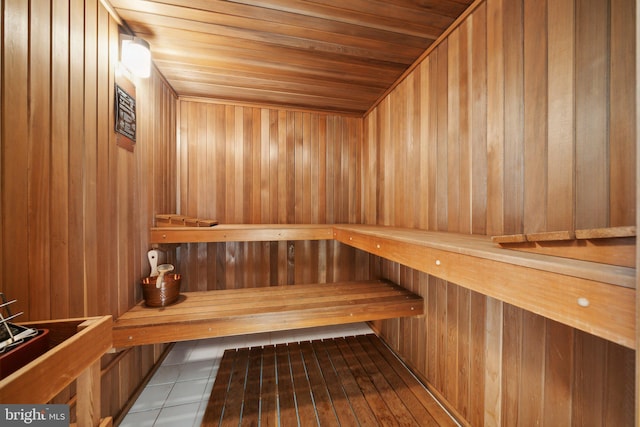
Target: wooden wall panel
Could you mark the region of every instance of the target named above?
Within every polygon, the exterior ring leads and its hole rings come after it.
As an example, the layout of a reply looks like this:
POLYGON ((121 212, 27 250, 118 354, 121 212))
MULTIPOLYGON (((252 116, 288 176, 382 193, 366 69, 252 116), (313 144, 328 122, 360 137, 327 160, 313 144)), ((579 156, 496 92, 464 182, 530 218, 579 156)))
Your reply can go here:
MULTIPOLYGON (((52 2, 2 1, 2 68, 0 144, 0 196, 1 235, 0 291, 17 300, 17 311, 25 311, 20 320, 38 320, 110 314, 116 317, 142 298, 138 281, 148 273, 148 232, 154 213, 176 210, 175 133, 175 95, 156 72, 149 80, 135 80, 138 115, 138 139, 133 153, 117 147, 113 130, 113 94, 118 62, 119 26, 98 0, 70 0, 52 2)), ((102 413, 116 417, 161 353, 163 346, 150 346, 133 349, 103 376, 102 413)), ((73 392, 73 387, 56 398, 61 403, 67 402, 73 392)), ((102 361, 105 367, 115 356, 107 354, 102 361)))
POLYGON ((587 228, 609 225, 609 158, 608 154, 609 142, 608 138, 609 100, 608 83, 610 78, 608 41, 610 32, 609 21, 609 2, 588 0, 583 2, 576 2, 576 57, 575 61, 576 73, 575 84, 576 134, 576 177, 576 228, 587 228))
MULTIPOLYGON (((635 224, 635 86, 634 3, 627 0, 589 1, 486 0, 478 7, 364 118, 363 217, 365 223, 415 227, 424 229, 493 235, 635 224), (420 209, 406 208, 404 189, 415 187, 411 198, 419 201, 420 209), (420 176, 415 186, 406 177, 420 176)), ((413 280, 414 273, 395 274, 399 266, 378 258, 370 260, 371 275, 391 278, 425 296, 426 314, 418 327, 414 321, 383 321, 375 324, 388 343, 416 370, 436 395, 446 400, 454 412, 471 425, 634 425, 634 352, 590 335, 432 277, 413 280)))
MULTIPOLYGON (((180 153, 177 162, 179 166, 180 212, 185 215, 216 219, 221 223, 352 223, 361 221, 362 120, 358 118, 317 113, 219 104, 197 100, 184 99, 179 102, 180 153)), ((356 267, 356 250, 333 242, 231 242, 216 244, 185 244, 180 247, 180 271, 183 275, 185 289, 198 290, 321 282, 355 278, 356 274, 368 274, 366 259, 363 267, 356 267)))
MULTIPOLYGON (((58 113, 52 115, 51 130, 51 168, 50 191, 57 196, 51 198, 50 245, 50 251, 56 254, 56 262, 50 264, 50 277, 51 283, 63 283, 68 280, 70 264, 69 259, 70 254, 67 248, 69 232, 69 179, 70 171, 68 166, 70 157, 68 138, 70 125, 69 120, 70 107, 69 102, 70 74, 69 24, 68 19, 70 6, 69 2, 54 2, 52 9, 52 24, 51 43, 52 47, 51 80, 57 84, 51 86, 51 108, 58 113)), ((51 304, 51 319, 65 318, 69 312, 69 286, 51 286, 51 301, 57 301, 57 304, 51 304)))
POLYGON ((547 40, 548 90, 553 96, 548 98, 548 131, 547 152, 549 162, 547 166, 547 181, 554 184, 547 187, 547 206, 555 206, 547 210, 546 227, 548 231, 575 229, 575 186, 574 182, 575 160, 575 140, 574 136, 575 112, 573 106, 575 95, 575 71, 574 67, 575 53, 575 37, 574 0, 561 0, 548 2, 547 40))
POLYGON ((610 163, 617 166, 610 168, 610 221, 611 225, 635 223, 635 210, 629 209, 628 194, 633 192, 625 187, 636 179, 632 164, 624 159, 627 155, 636 158, 636 137, 633 124, 636 120, 635 111, 637 107, 633 91, 628 89, 625 82, 635 81, 635 63, 629 58, 635 58, 634 43, 630 42, 636 27, 633 11, 636 3, 631 0, 612 0, 610 26, 611 30, 610 45, 610 70, 609 91, 617 96, 611 97, 609 133, 609 149, 610 163))
POLYGON ((634 380, 634 352, 626 348, 441 280, 437 278, 410 271, 399 274, 405 267, 378 259, 372 261, 372 275, 390 279, 424 296, 426 305, 425 316, 418 318, 375 322, 374 326, 385 340, 412 368, 434 394, 443 399, 454 414, 470 425, 607 425, 633 425, 635 409, 634 380))

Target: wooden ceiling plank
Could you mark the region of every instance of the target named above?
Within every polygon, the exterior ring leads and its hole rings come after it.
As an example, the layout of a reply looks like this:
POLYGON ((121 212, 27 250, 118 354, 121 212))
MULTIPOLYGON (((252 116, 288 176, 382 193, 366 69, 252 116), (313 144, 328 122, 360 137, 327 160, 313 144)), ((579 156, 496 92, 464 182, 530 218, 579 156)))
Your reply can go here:
POLYGON ((242 96, 238 96, 239 92, 237 87, 229 87, 193 84, 189 82, 177 82, 175 89, 186 96, 190 96, 222 99, 232 102, 248 102, 260 105, 268 105, 299 108, 304 108, 322 111, 332 111, 337 113, 356 114, 360 115, 369 103, 368 101, 364 102, 355 101, 351 99, 347 100, 338 100, 321 97, 298 96, 288 93, 261 92, 253 90, 251 91, 242 91, 242 96))
MULTIPOLYGON (((313 41, 283 36, 278 36, 271 38, 267 38, 265 34, 251 34, 237 30, 229 30, 227 29, 223 31, 226 37, 249 40, 283 48, 296 49, 303 55, 330 54, 338 56, 351 56, 355 58, 365 59, 377 61, 389 61, 404 65, 408 65, 412 63, 413 53, 405 50, 397 49, 390 53, 380 50, 379 51, 367 49, 356 48, 329 43, 321 43, 313 41)), ((185 30, 194 24, 187 22, 167 24, 165 25, 173 25, 185 30)), ((200 32, 213 31, 215 30, 212 28, 205 29, 201 26, 206 26, 209 24, 198 24, 196 30, 200 32)), ((141 24, 134 22, 131 27, 141 28, 141 24)), ((150 46, 153 53, 154 46, 150 46)), ((175 41, 180 44, 180 39, 175 41)), ((145 32, 149 31, 147 26, 145 32)))
POLYGON ((301 15, 311 16, 322 19, 397 32, 403 32, 416 35, 427 34, 434 36, 441 33, 454 19, 438 13, 433 13, 424 8, 397 8, 384 3, 378 7, 378 14, 371 10, 371 0, 345 2, 341 0, 334 2, 320 2, 301 0, 233 0, 234 3, 240 3, 245 5, 258 6, 264 9, 269 9, 301 15))
POLYGON ((275 79, 266 74, 260 74, 247 72, 243 73, 230 73, 224 69, 217 73, 211 72, 202 72, 192 71, 186 72, 181 69, 174 70, 170 67, 167 67, 166 77, 172 80, 188 80, 196 82, 210 82, 243 81, 247 84, 257 85, 264 88, 278 88, 278 90, 283 90, 288 89, 292 91, 314 93, 312 94, 331 93, 337 93, 346 94, 350 92, 357 93, 361 93, 366 97, 379 95, 385 88, 368 84, 365 82, 351 81, 337 82, 325 82, 321 83, 316 79, 316 84, 313 85, 308 82, 315 79, 304 79, 297 77, 290 79, 275 79))
POLYGON ((156 66, 179 96, 243 103, 361 115, 365 113, 429 50, 435 41, 476 3, 472 0, 146 0, 108 0, 127 28, 149 41, 156 66))
POLYGON ((130 0, 131 4, 140 6, 139 10, 130 10, 118 9, 118 13, 130 26, 139 25, 143 26, 156 25, 188 29, 231 37, 313 51, 327 52, 345 55, 361 56, 378 59, 395 58, 399 62, 405 62, 418 56, 433 39, 424 39, 412 45, 401 39, 397 34, 389 33, 384 40, 333 32, 329 29, 323 31, 306 28, 296 25, 274 23, 260 20, 248 19, 197 11, 191 9, 168 6, 159 6, 143 0, 130 0))
POLYGON ((412 8, 418 7, 434 14, 445 16, 452 19, 452 23, 469 5, 469 2, 464 0, 461 1, 457 0, 387 0, 387 2, 401 7, 412 8))
POLYGON ((236 74, 216 75, 214 79, 211 78, 211 74, 184 73, 181 71, 177 73, 167 73, 166 77, 174 81, 185 80, 195 83, 210 84, 215 84, 250 89, 268 90, 282 92, 287 91, 298 94, 303 94, 317 96, 324 96, 330 98, 345 98, 352 97, 351 93, 356 93, 365 99, 374 99, 382 93, 385 89, 353 84, 349 84, 311 85, 307 82, 287 81, 283 80, 279 81, 265 77, 245 76, 236 74))
POLYGON ((292 12, 271 7, 271 1, 266 6, 257 5, 254 1, 250 4, 233 3, 228 1, 213 0, 145 0, 151 3, 178 6, 185 9, 195 11, 191 15, 201 19, 203 13, 211 13, 225 17, 226 22, 233 18, 243 18, 249 20, 252 27, 262 20, 272 28, 274 24, 278 28, 284 25, 301 27, 308 30, 329 31, 333 33, 356 36, 385 41, 391 38, 397 39, 399 43, 420 47, 424 38, 435 39, 453 19, 447 18, 435 25, 433 17, 428 19, 416 20, 417 28, 411 30, 412 22, 396 20, 393 25, 380 26, 379 22, 385 17, 376 16, 373 20, 368 14, 364 15, 369 21, 363 25, 357 18, 347 21, 343 20, 339 14, 332 17, 310 14, 308 8, 299 12, 292 12))
POLYGON ((323 62, 337 67, 345 65, 362 66, 368 70, 373 66, 377 68, 396 71, 405 68, 403 64, 390 61, 339 55, 320 52, 308 52, 302 55, 300 50, 263 43, 248 42, 227 37, 181 29, 175 29, 167 27, 161 27, 143 28, 135 25, 131 28, 140 36, 149 42, 153 52, 168 52, 172 49, 162 49, 166 46, 182 52, 186 50, 195 52, 203 56, 220 57, 237 57, 252 58, 275 62, 283 58, 288 62, 294 63, 299 62, 323 62))
POLYGON ((201 72, 208 70, 227 68, 231 71, 239 69, 253 69, 257 72, 270 74, 275 78, 300 75, 304 77, 319 78, 336 82, 356 78, 363 81, 369 81, 377 86, 385 87, 402 73, 404 67, 394 67, 378 68, 361 64, 352 64, 321 60, 315 61, 311 58, 305 57, 297 57, 277 56, 281 62, 269 61, 262 61, 257 57, 249 55, 241 55, 229 56, 222 52, 211 52, 210 56, 197 52, 181 52, 177 47, 164 49, 154 53, 154 60, 174 64, 174 68, 181 64, 183 68, 199 68, 201 72))

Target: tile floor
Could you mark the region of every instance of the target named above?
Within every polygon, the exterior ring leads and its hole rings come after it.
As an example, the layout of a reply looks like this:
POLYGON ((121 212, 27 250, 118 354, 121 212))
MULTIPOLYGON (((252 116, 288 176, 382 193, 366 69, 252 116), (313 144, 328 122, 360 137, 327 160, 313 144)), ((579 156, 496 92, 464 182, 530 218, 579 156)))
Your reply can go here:
POLYGON ((241 348, 318 339, 373 333, 369 326, 363 323, 352 324, 287 331, 190 341, 176 343, 144 389, 120 425, 122 427, 200 426, 221 358, 225 350, 231 348, 241 348))

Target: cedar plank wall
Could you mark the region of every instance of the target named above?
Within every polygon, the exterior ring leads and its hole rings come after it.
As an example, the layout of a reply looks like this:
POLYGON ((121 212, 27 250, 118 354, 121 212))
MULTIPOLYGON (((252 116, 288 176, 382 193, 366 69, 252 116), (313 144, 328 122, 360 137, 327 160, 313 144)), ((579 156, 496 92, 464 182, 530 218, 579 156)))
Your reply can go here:
MULTIPOLYGON (((148 273, 148 232, 154 213, 176 211, 175 171, 169 159, 175 158, 175 96, 156 72, 150 79, 137 82, 138 138, 134 154, 117 147, 112 129, 114 72, 118 56, 118 26, 97 0, 61 0, 49 1, 2 0, 2 20, 1 153, 0 180, 2 194, 0 199, 1 233, 0 290, 18 301, 16 305, 25 312, 21 320, 52 319, 110 314, 116 317, 142 298, 137 282, 148 273)), ((117 416, 143 378, 160 356, 164 346, 135 347, 103 374, 102 415, 117 416)), ((102 359, 104 368, 116 355, 107 355, 102 359)), ((67 391, 56 400, 64 404, 70 396, 67 391)))
MULTIPOLYGON (((362 132, 362 118, 320 113, 219 104, 197 99, 181 99, 179 103, 179 176, 180 212, 185 215, 216 219, 221 223, 321 223, 356 223, 361 221, 360 194, 360 176, 362 132)), ((306 241, 302 242, 239 242, 180 245, 180 267, 185 289, 195 290, 253 287, 299 283, 324 283, 368 277, 368 256, 353 248, 330 241, 306 241)))
MULTIPOLYGON (((179 101, 179 203, 182 214, 218 219, 224 223, 324 223, 359 222, 493 235, 498 234, 635 224, 633 46, 626 43, 634 32, 633 5, 629 0, 591 3, 490 0, 480 7, 365 118, 362 131, 354 118, 306 112, 218 104, 189 98, 179 101)), ((195 290, 330 281, 366 277, 369 264, 372 276, 385 276, 424 295, 428 314, 422 319, 404 319, 376 323, 386 340, 454 411, 471 425, 632 425, 634 414, 634 353, 630 350, 427 275, 338 245, 320 242, 273 243, 181 244, 181 268, 188 290, 195 290)))
MULTIPOLYGON (((493 235, 635 224, 635 4, 633 0, 486 0, 408 75, 406 79, 365 117, 363 164, 363 215, 365 223, 493 235)), ((394 280, 424 295, 427 315, 422 319, 405 319, 376 322, 385 339, 453 409, 473 426, 587 425, 624 426, 634 425, 635 355, 633 351, 408 268, 381 259, 371 260, 372 272, 394 280)))

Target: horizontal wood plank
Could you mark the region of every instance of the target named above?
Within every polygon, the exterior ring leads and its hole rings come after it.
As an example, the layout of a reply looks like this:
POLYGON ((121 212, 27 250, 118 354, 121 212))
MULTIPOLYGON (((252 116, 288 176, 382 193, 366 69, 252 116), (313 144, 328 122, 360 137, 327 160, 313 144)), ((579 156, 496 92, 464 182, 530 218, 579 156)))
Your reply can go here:
POLYGON ((583 229, 572 231, 567 230, 524 234, 517 234, 493 236, 492 241, 499 244, 505 243, 509 243, 549 241, 560 241, 578 239, 600 239, 615 238, 636 237, 636 226, 621 226, 619 227, 611 227, 591 229, 583 229))
POLYGON ((576 230, 576 239, 592 239, 609 238, 632 237, 636 236, 636 226, 620 226, 618 227, 608 227, 604 228, 588 229, 576 230))
POLYGON ((393 284, 379 281, 366 281, 325 284, 299 285, 184 293, 178 303, 164 308, 148 308, 142 302, 115 321, 113 331, 114 347, 119 347, 252 333, 263 332, 375 320, 397 317, 420 315, 424 313, 422 297, 393 284))
POLYGON ((624 226, 570 231, 560 231, 524 234, 493 236, 492 241, 503 248, 547 255, 581 260, 604 264, 608 264, 626 267, 635 268, 636 262, 636 231, 635 226, 624 226))
POLYGON ((156 214, 156 227, 186 226, 191 227, 209 227, 217 225, 218 221, 214 219, 202 218, 191 217, 175 214, 156 214))
POLYGON ((213 242, 227 242, 246 241, 250 242, 265 241, 310 240, 332 240, 333 230, 330 225, 282 225, 278 224, 264 225, 249 225, 243 224, 237 225, 226 224, 213 227, 151 227, 150 244, 213 242))
POLYGON ((634 237, 618 237, 614 238, 582 239, 512 243, 500 243, 501 248, 527 252, 529 252, 552 256, 575 259, 597 263, 633 268, 635 268, 636 242, 634 237))

